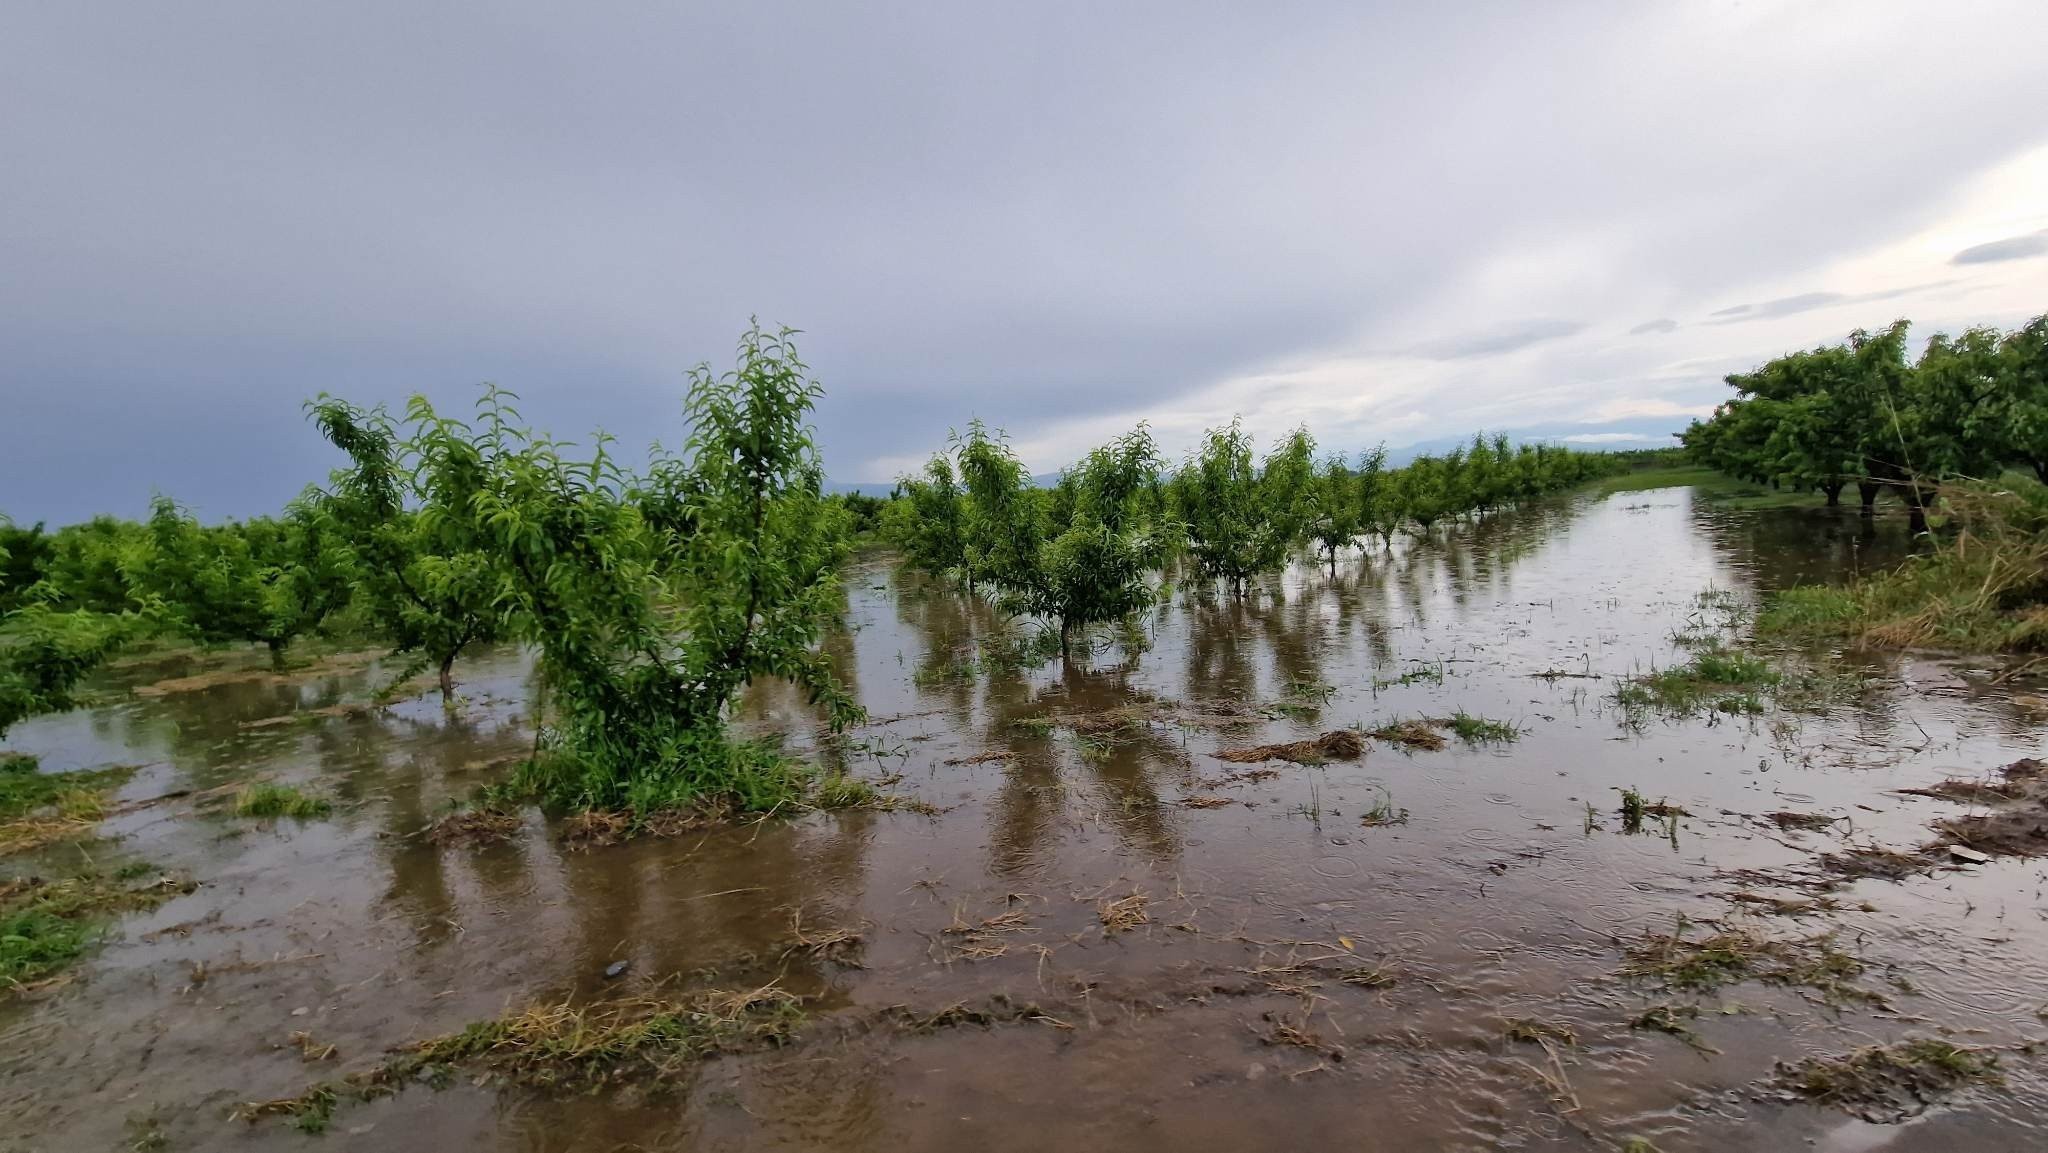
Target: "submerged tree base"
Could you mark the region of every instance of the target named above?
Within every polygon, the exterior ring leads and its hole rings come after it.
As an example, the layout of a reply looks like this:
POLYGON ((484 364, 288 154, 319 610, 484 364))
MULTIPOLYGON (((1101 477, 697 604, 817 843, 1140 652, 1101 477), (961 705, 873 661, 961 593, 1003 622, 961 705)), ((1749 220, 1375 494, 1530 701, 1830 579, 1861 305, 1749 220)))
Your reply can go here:
POLYGON ((1891 571, 1844 586, 1802 586, 1778 594, 1759 617, 1758 630, 1798 638, 1841 641, 1887 648, 1933 648, 1967 652, 2015 652, 2048 650, 2048 490, 1992 490, 1983 486, 1958 486, 1944 495, 1958 527, 1954 537, 1891 571))
POLYGON ((869 808, 920 808, 920 803, 888 796, 868 781, 790 757, 772 740, 731 740, 722 731, 698 732, 668 745, 669 757, 625 761, 636 766, 631 774, 617 777, 607 766, 624 760, 614 750, 595 760, 558 745, 520 764, 509 780, 481 791, 474 806, 450 814, 428 828, 425 836, 439 844, 486 844, 508 839, 522 827, 516 808, 529 803, 565 817, 563 840, 584 846, 612 844, 642 836, 677 836, 737 820, 824 809, 869 808))

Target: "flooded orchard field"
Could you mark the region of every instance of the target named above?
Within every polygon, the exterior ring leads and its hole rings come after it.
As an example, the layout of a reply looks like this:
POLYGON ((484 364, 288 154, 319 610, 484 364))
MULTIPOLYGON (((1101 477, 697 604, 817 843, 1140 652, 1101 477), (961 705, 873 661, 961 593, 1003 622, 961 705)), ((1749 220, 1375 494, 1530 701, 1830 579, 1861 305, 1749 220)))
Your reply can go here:
POLYGON ((2031 1046, 2048 1034, 2048 938, 2039 865, 2021 857, 1968 866, 1923 846, 1969 803, 1898 791, 1978 778, 2038 751, 2041 718, 1995 668, 1890 656, 1813 670, 1815 689, 1681 715, 1614 699, 1625 678, 1685 661, 1709 637, 1738 631, 1760 593, 1886 565, 1905 552, 1897 527, 1818 512, 1719 513, 1675 489, 1560 500, 1286 574, 1248 604, 1185 589, 1087 662, 1017 665, 986 607, 873 553, 849 566, 845 621, 827 645, 871 723, 835 744, 794 695, 756 690, 743 720, 911 801, 579 848, 534 812, 500 844, 434 844, 421 831, 532 748, 530 663, 512 650, 465 662, 457 715, 429 696, 374 710, 375 662, 341 653, 281 677, 240 656, 134 658, 102 679, 99 707, 20 725, 8 742, 54 770, 137 764, 94 840, 0 857, 1 876, 144 861, 183 892, 122 920, 67 979, 0 1001, 0 1148, 13 1149, 1254 1149, 2038 1150, 2048 1089, 2031 1046), (545 1060, 659 1009, 687 1005, 704 1043, 660 1063, 622 1064, 603 1083, 545 1060), (335 800, 327 817, 251 820, 225 811, 224 792, 258 777, 307 787, 335 800), (493 1049, 417 1046, 499 1018, 493 1049))

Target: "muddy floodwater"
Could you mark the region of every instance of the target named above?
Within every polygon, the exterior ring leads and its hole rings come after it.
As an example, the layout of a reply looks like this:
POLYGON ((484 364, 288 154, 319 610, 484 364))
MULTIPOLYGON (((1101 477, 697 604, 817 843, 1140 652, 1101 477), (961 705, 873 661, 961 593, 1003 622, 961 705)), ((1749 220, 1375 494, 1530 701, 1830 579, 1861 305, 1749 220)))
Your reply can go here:
POLYGON ((1685 659, 1685 637, 1733 625, 1762 592, 1895 563, 1905 550, 1896 526, 1819 512, 1720 513, 1673 489, 1563 500, 1285 574, 1249 605, 1180 587, 1133 638, 1106 634, 1091 661, 1005 672, 987 610, 873 552, 849 566, 845 623, 827 644, 872 722, 830 750, 798 700, 759 689, 743 722, 922 804, 911 810, 815 813, 676 837, 575 850, 537 813, 505 844, 435 846, 419 831, 531 747, 530 664, 516 651, 489 652, 458 667, 464 704, 451 720, 434 697, 363 709, 381 670, 343 655, 292 678, 266 676, 255 656, 133 658, 101 680, 96 708, 21 725, 7 740, 51 770, 137 764, 96 841, 0 860, 10 876, 83 852, 102 862, 146 861, 197 888, 129 917, 59 985, 0 1001, 0 1149, 524 1150, 1587 1149, 1871 1151, 2048 1149, 2048 1084, 2030 1046, 2048 1035, 2048 937, 2041 865, 2022 858, 1798 887, 1821 854, 1874 844, 1912 850, 1963 804, 1897 793, 2039 754, 2042 716, 1994 667, 1892 655, 1850 661, 1865 686, 1809 711, 1630 717, 1610 700, 1620 678, 1685 659), (336 1109, 323 1134, 242 1112, 378 1063, 393 1049, 529 1006, 648 997, 693 983, 778 987, 805 999, 794 1040, 594 1092, 536 1089, 469 1072, 336 1109), (1778 1065, 1917 1035, 1998 1052, 2003 1084, 1976 1084, 1886 1117, 1794 1099, 1777 1080, 1778 1065), (1828 943, 1855 962, 1851 997, 1752 979, 1691 991, 1628 975, 1630 944, 1684 928, 1828 943), (1368 738, 1362 756, 1319 765, 1221 760, 1217 752, 1460 712, 1513 725, 1514 740, 1449 738, 1437 751, 1368 738), (207 792, 262 776, 334 797, 331 817, 257 822, 228 815, 207 792), (1628 832, 1618 811, 1623 788, 1684 811, 1628 832), (1642 1025, 1658 1007, 1685 1015, 1675 1032, 1642 1025))

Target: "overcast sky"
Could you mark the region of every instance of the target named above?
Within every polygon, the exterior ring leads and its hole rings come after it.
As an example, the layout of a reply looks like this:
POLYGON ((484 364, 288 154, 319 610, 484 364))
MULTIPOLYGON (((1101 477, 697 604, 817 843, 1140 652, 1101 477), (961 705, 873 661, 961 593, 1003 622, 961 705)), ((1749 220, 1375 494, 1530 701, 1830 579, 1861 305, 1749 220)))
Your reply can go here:
POLYGON ((680 441, 679 385, 691 363, 725 364, 749 316, 806 330, 801 347, 828 390, 817 424, 836 481, 888 481, 975 415, 1006 430, 1040 472, 1145 418, 1173 454, 1236 412, 1264 440, 1303 420, 1332 449, 1557 422, 1584 424, 1586 444, 1675 427, 1724 395, 1723 373, 1906 315, 1924 328, 2014 324, 2048 307, 2048 3, 1188 4, 793 4, 121 3, 0 1, 0 509, 23 521, 138 512, 158 489, 212 518, 271 510, 334 463, 299 407, 320 390, 396 405, 414 391, 460 407, 486 379, 522 393, 528 418, 562 435, 603 427, 630 445, 680 441))

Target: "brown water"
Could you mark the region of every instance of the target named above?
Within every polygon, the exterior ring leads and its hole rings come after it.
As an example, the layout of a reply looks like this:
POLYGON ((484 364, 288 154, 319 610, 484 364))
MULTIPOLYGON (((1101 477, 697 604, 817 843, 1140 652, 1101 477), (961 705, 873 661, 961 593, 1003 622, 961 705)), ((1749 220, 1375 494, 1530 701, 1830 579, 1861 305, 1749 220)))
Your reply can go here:
MULTIPOLYGON (((1858 881, 1826 916, 1750 916, 1726 900, 1730 869, 1791 867, 1847 840, 1914 846, 1949 805, 1890 793, 2040 752, 2036 721, 1972 671, 1927 660, 1867 664, 1874 687, 1828 714, 1625 724, 1605 699, 1615 676, 1679 659, 1670 636, 1718 614, 1697 596, 1720 589, 1739 602, 1796 580, 1831 579, 1899 556, 1890 527, 1869 536, 1853 515, 1719 514, 1665 490, 1559 503, 1460 527, 1441 541, 1286 574, 1275 597, 1248 606, 1182 592, 1146 622, 1150 650, 1020 675, 973 673, 960 662, 994 623, 985 610, 876 556, 854 564, 835 659, 874 717, 846 764, 942 811, 834 813, 575 853, 537 817, 508 845, 439 849, 414 834, 527 746, 527 664, 513 651, 487 654, 459 670, 467 705, 453 722, 429 699, 378 712, 260 723, 363 699, 376 671, 355 666, 293 684, 254 679, 150 696, 126 692, 198 670, 184 657, 118 669, 104 707, 23 725, 8 740, 54 769, 139 762, 125 802, 268 775, 323 788, 343 802, 327 821, 254 823, 212 814, 185 797, 111 819, 94 860, 146 859, 199 880, 197 891, 125 921, 68 985, 0 1006, 0 1149, 118 1149, 154 1124, 174 1149, 827 1149, 1610 1149, 1637 1135, 1665 1150, 2039 1150, 2048 1088, 2031 1056, 2007 1052, 2005 1088, 1968 1090, 1911 1122, 1883 1127, 1784 1099, 1767 1085, 1775 1062, 1921 1033, 2004 1047, 2047 1036, 2048 953, 2040 866, 2019 860, 1899 882, 1858 881), (774 979, 813 1000, 797 1045, 704 1063, 684 1082, 568 1097, 466 1083, 340 1108, 324 1137, 229 1119, 236 1107, 376 1063, 387 1049, 532 1003, 629 995, 707 967, 774 979), (1835 1009, 1752 982, 1701 998, 1700 1050, 1628 1022, 1663 995, 1618 979, 1621 942, 1683 914, 1798 936, 1833 928, 1842 946, 1910 984, 1884 1007, 1835 1009), (1232 783, 1213 750, 1454 709, 1516 722, 1519 741, 1409 754, 1375 742, 1365 758, 1232 783), (1230 731, 1160 723, 1114 740, 1016 726, 1018 719, 1087 717, 1135 701, 1169 702, 1183 714, 1271 704, 1305 681, 1333 689, 1316 715, 1230 731), (889 1005, 927 1013, 1000 993, 1059 1019, 909 1032, 874 1024, 889 1005), (1685 806, 1676 836, 1623 834, 1612 810, 1624 785, 1685 806), (805 928, 860 931, 858 967, 785 953, 797 909, 805 928), (964 960, 948 927, 1014 912, 1022 927, 990 938, 1001 955, 964 960), (1744 817, 1788 808, 1847 817, 1826 834, 1783 833, 1744 817), (1504 1018, 1566 1025, 1578 1043, 1546 1050, 1504 1037, 1504 1018), (1110 934, 1100 904, 1144 893, 1149 923, 1110 934), (308 1065, 287 1040, 298 1030, 339 1048, 335 1061, 308 1065), (1364 827, 1359 815, 1383 798, 1410 814, 1405 825, 1364 827), (1273 1043, 1278 1021, 1315 1035, 1313 1047, 1273 1043), (1393 979, 1377 988, 1338 979, 1371 966, 1393 979), (1608 678, 1536 679, 1552 668, 1608 678)), ((807 746, 816 725, 786 694, 759 692, 748 717, 807 746)))

